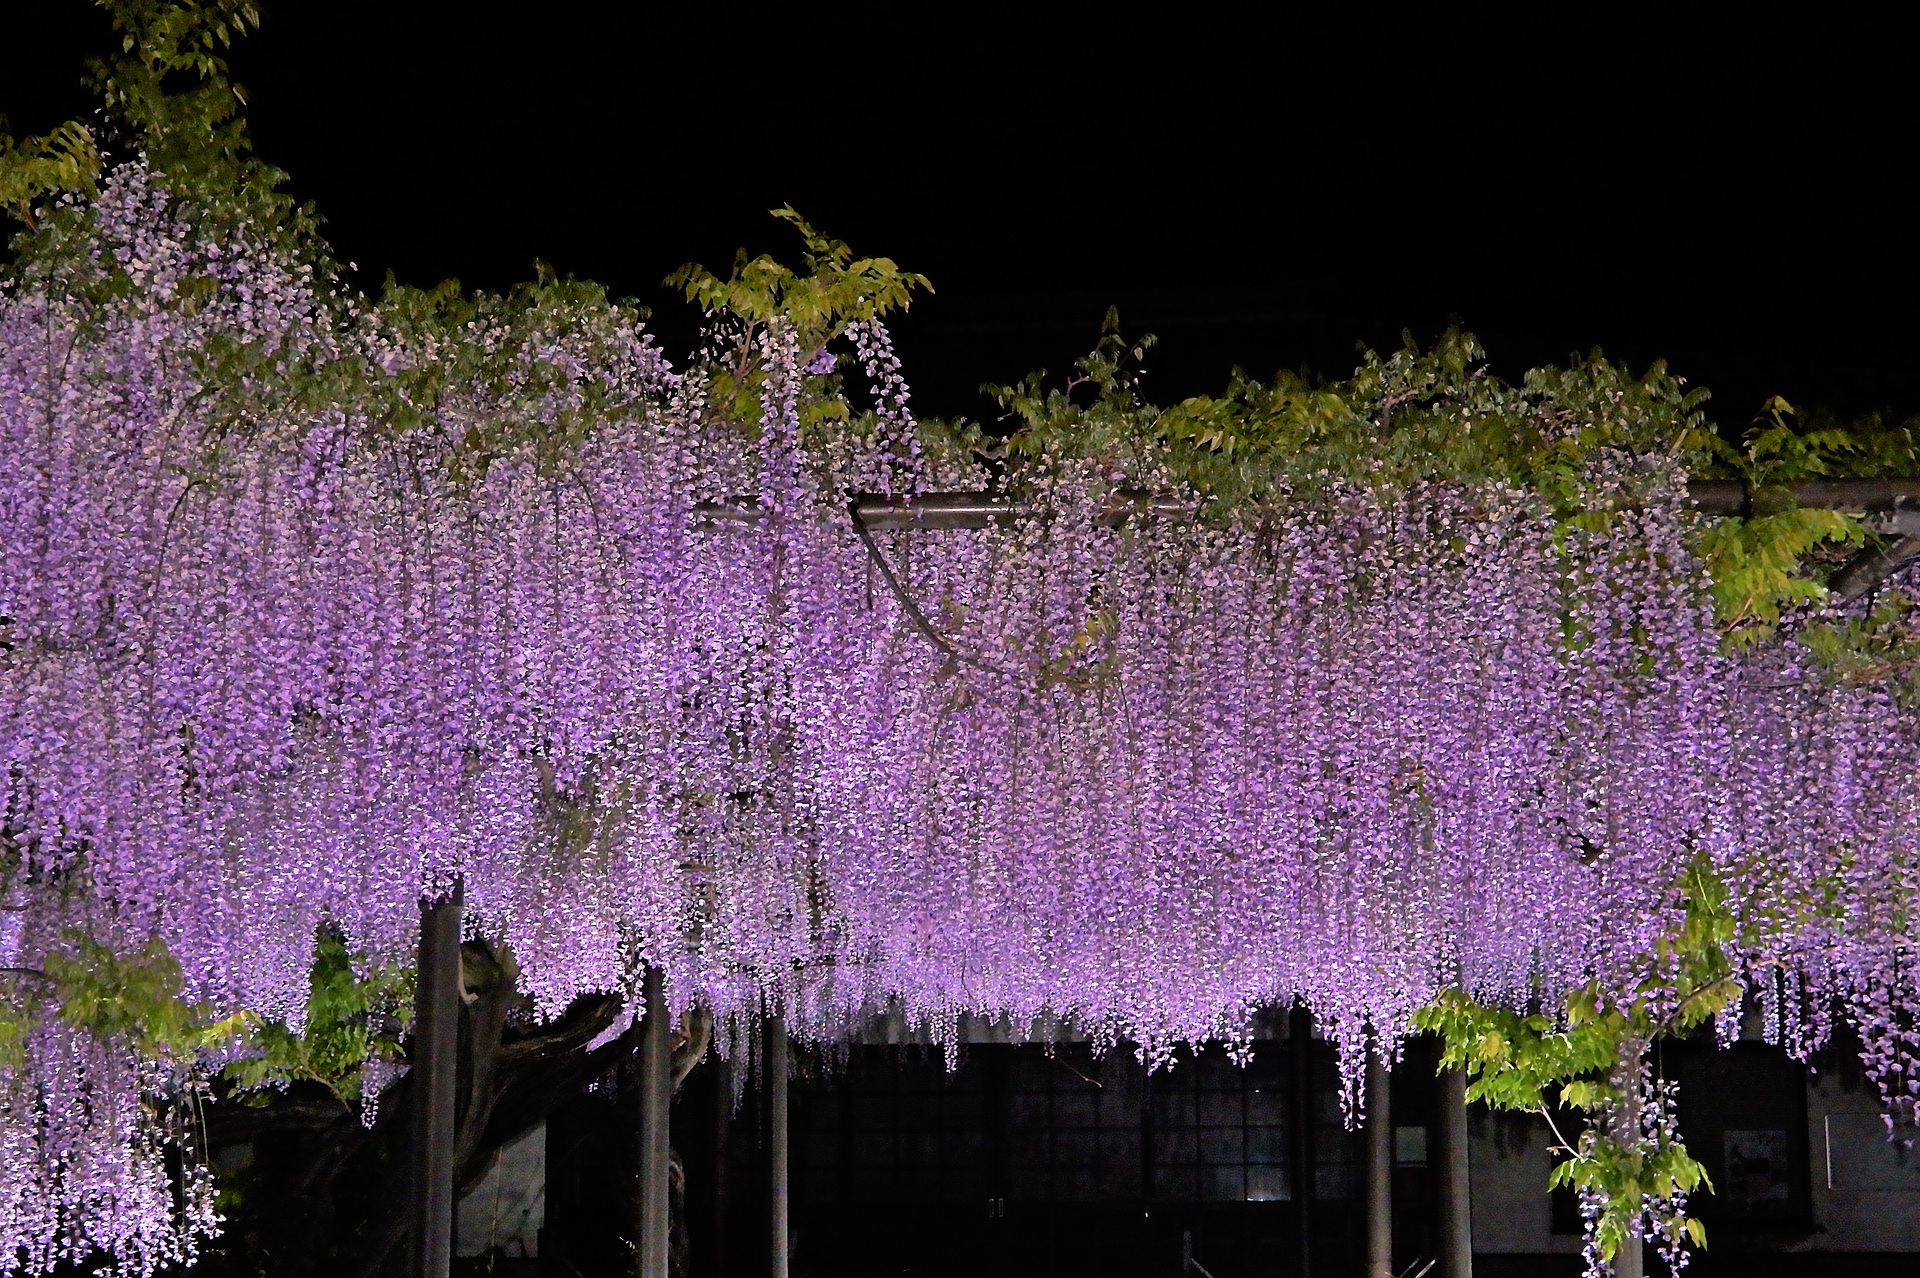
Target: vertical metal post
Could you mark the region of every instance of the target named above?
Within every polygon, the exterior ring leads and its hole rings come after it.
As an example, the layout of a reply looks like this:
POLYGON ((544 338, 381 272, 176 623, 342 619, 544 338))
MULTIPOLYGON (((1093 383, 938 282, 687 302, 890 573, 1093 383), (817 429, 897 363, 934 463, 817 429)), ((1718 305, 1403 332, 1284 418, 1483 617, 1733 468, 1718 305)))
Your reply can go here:
POLYGON ((781 1016, 771 1015, 767 1018, 764 1069, 768 1101, 769 1209, 770 1278, 787 1278, 790 1246, 789 1223, 789 1202, 788 1039, 781 1016))
MULTIPOLYGON (((1641 1097, 1647 1067, 1646 1056, 1648 1044, 1630 1038, 1621 1044, 1620 1055, 1610 1080, 1623 1095, 1624 1101, 1610 1116, 1611 1136, 1624 1144, 1632 1144, 1641 1138, 1641 1097)), ((1613 1278, 1644 1278, 1644 1247, 1636 1229, 1634 1235, 1621 1241, 1612 1262, 1613 1278)))
POLYGON ((458 1032, 461 1003, 460 952, 463 891, 458 879, 444 899, 421 903, 413 1053, 411 1271, 415 1278, 448 1278, 452 1252, 454 1156, 457 1103, 458 1032))
POLYGON ((1367 1278, 1394 1278, 1392 1258, 1392 1178, 1394 1159, 1390 1072, 1384 1057, 1377 1048, 1369 1053, 1366 1084, 1366 1120, 1368 1131, 1367 1196, 1367 1278))
POLYGON ((716 1048, 710 1057, 714 1087, 713 1134, 714 1161, 713 1165, 710 1261, 712 1278, 725 1278, 727 1271, 727 1239, 729 1210, 730 1134, 734 1098, 730 1066, 716 1048))
POLYGON ((1471 1194, 1466 1091, 1467 1080, 1464 1070, 1449 1070, 1442 1073, 1440 1083, 1440 1099, 1443 1154, 1442 1177, 1442 1278, 1472 1278, 1471 1194))
POLYGON ((1614 1258, 1612 1269, 1614 1278, 1644 1278, 1644 1243, 1638 1236, 1622 1240, 1614 1258))
POLYGON ((670 1031, 664 997, 663 976, 659 968, 649 966, 643 978, 644 1018, 638 1048, 639 1101, 640 1107, 635 1245, 635 1272, 638 1278, 667 1278, 669 1250, 669 1122, 671 1098, 670 1031))
POLYGON ((1316 1197, 1314 1135, 1316 1113, 1313 1087, 1312 1016, 1307 1007, 1301 1003, 1292 1009, 1289 1024, 1289 1037, 1293 1135, 1292 1144, 1292 1194, 1297 1207, 1297 1272, 1300 1278, 1310 1278, 1312 1271, 1314 1203, 1316 1197))

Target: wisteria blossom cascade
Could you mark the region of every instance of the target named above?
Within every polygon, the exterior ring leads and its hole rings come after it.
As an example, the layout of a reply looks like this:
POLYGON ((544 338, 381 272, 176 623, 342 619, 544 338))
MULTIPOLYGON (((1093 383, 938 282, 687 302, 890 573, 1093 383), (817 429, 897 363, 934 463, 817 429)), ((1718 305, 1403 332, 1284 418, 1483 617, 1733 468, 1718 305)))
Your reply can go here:
MULTIPOLYGON (((755 430, 730 425, 701 377, 675 371, 633 319, 555 311, 545 327, 471 330, 471 349, 520 369, 510 394, 455 380, 401 423, 322 395, 274 393, 289 371, 355 367, 382 378, 459 360, 270 247, 184 225, 145 170, 124 167, 87 208, 102 288, 24 274, 0 295, 0 745, 6 761, 8 965, 74 926, 126 947, 162 938, 199 999, 300 1024, 317 927, 331 922, 370 960, 407 960, 421 898, 462 877, 472 926, 508 944, 546 1014, 588 991, 630 991, 643 963, 664 968, 672 1006, 743 1016, 777 1005, 800 1034, 828 1036, 882 1004, 949 1029, 960 1015, 1073 1018, 1162 1058, 1177 1043, 1244 1036, 1255 1009, 1304 999, 1354 1063, 1369 1031, 1392 1038, 1445 983, 1519 1006, 1597 975, 1618 983, 1678 916, 1678 871, 1704 854, 1747 903, 1778 902, 1786 884, 1848 883, 1854 900, 1756 954, 1781 1036, 1804 1047, 1824 1036, 1835 995, 1864 1030, 1880 1077, 1901 1080, 1913 994, 1896 900, 1910 889, 1920 737, 1894 703, 1803 670, 1790 649, 1724 656, 1689 545, 1683 478, 1616 457, 1586 478, 1636 493, 1602 531, 1570 530, 1526 491, 1433 484, 1388 496, 1349 488, 1254 525, 1095 517, 1122 475, 1034 462, 1021 516, 993 529, 876 533, 871 554, 847 514, 850 492, 986 487, 990 476, 923 457, 884 328, 857 324, 842 353, 806 351, 779 320, 753 332, 749 356, 766 374, 755 430), (869 374, 878 428, 818 447, 798 404, 838 363, 869 374)), ((53 1021, 0 1102, 0 1256, 94 1194, 49 1143, 125 1142, 111 1123, 34 1126, 66 1101, 34 1068, 98 1070, 53 1021)))

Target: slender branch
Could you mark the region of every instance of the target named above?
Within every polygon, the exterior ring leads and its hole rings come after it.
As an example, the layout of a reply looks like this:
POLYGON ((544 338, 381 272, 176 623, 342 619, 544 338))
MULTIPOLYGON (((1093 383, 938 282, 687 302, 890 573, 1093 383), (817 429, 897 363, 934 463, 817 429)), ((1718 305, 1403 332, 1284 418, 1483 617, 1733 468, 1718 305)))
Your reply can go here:
POLYGON ((860 514, 859 502, 856 498, 849 507, 853 525, 865 549, 912 624, 927 640, 952 661, 966 663, 994 673, 1005 674, 1009 672, 959 649, 933 627, 917 604, 902 586, 860 514))

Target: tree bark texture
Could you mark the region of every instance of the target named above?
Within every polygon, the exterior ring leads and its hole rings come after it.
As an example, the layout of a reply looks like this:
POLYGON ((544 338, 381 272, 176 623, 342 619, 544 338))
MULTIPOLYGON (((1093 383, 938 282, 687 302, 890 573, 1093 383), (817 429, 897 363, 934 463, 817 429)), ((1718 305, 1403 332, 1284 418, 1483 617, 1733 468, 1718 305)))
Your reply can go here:
MULTIPOLYGON (((243 1205, 195 1269, 209 1278, 270 1273, 276 1278, 345 1275, 391 1278, 414 1274, 413 1223, 417 1214, 413 1117, 425 1076, 415 1043, 415 1068, 382 1093, 374 1127, 317 1084, 298 1084, 255 1105, 232 1097, 205 1109, 210 1147, 255 1150, 255 1170, 246 1173, 243 1205)), ((508 1026, 509 1013, 524 1002, 513 986, 513 963, 477 940, 458 949, 462 976, 455 988, 458 1048, 449 1207, 484 1175, 496 1151, 633 1052, 634 1032, 589 1052, 586 1046, 613 1024, 622 1004, 612 996, 585 996, 556 1021, 517 1030, 508 1026)))

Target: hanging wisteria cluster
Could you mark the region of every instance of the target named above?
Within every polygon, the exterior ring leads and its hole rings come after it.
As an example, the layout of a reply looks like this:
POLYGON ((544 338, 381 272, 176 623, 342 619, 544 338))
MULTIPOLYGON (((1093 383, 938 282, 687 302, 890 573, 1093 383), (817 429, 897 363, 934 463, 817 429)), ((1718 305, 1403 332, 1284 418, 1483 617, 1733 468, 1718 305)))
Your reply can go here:
MULTIPOLYGON (((188 226, 158 181, 134 163, 81 205, 87 246, 60 272, 20 272, 0 298, 0 735, 6 822, 2 967, 32 969, 78 931, 123 950, 161 938, 196 1001, 300 1024, 318 928, 333 925, 368 962, 407 962, 421 899, 462 878, 471 926, 510 946, 544 1014, 589 991, 631 992, 644 964, 664 968, 672 1006, 739 1018, 776 1006, 798 1033, 827 1037, 884 1005, 950 1033, 960 1015, 1073 1018, 1163 1060, 1176 1044, 1243 1037, 1257 1008, 1303 999, 1356 1067, 1370 1033, 1391 1040, 1445 984, 1510 1005, 1539 1004, 1592 977, 1621 990, 1679 915, 1680 869, 1708 857, 1756 924, 1742 943, 1780 1037, 1804 1049, 1826 1038, 1837 1005, 1861 1027, 1877 1077, 1910 1091, 1914 992, 1908 954, 1920 733, 1889 696, 1831 682, 1787 644, 1726 655, 1712 617, 1678 470, 1618 453, 1590 457, 1582 482, 1620 500, 1606 522, 1569 526, 1535 495, 1500 484, 1345 487, 1255 520, 1099 519, 1113 490, 1154 478, 1042 455, 997 476, 924 454, 883 326, 858 318, 821 347, 785 319, 716 330, 717 349, 755 375, 753 407, 696 365, 676 372, 631 315, 564 299, 448 331, 349 297, 274 239, 188 226), (991 529, 880 531, 864 542, 847 510, 849 494, 980 487, 1018 485, 1024 512, 991 529), (845 367, 868 374, 875 413, 808 415, 845 367)), ((136 1130, 142 1065, 126 1042, 87 1040, 49 1013, 0 1071, 0 1270, 97 1245, 143 1273, 187 1244, 150 1131, 136 1130)))

